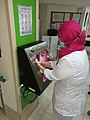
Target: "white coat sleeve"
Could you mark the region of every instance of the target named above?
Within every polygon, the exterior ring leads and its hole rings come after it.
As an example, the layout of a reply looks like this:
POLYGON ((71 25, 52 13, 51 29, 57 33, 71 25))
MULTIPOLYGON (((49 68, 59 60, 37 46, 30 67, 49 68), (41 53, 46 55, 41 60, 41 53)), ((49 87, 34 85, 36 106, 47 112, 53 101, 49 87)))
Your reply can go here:
POLYGON ((44 70, 44 74, 46 77, 48 79, 54 81, 52 80, 57 81, 61 80, 59 81, 67 79, 71 77, 73 73, 73 69, 71 65, 68 61, 69 60, 63 59, 61 60, 60 60, 58 64, 53 67, 53 70, 46 69, 44 70))
POLYGON ((56 64, 56 61, 51 61, 51 65, 53 69, 54 68, 56 64))

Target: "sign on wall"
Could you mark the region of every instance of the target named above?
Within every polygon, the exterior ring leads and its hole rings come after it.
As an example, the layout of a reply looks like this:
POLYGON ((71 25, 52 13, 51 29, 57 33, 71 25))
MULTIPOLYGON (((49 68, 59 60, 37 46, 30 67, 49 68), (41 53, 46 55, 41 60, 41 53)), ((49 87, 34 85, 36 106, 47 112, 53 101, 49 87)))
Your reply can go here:
POLYGON ((80 23, 81 15, 81 13, 73 12, 58 12, 54 11, 56 12, 52 11, 51 14, 51 21, 50 28, 53 29, 58 29, 61 24, 66 21, 70 20, 74 20, 79 23, 80 23))
POLYGON ((19 22, 20 36, 29 35, 27 34, 32 34, 32 7, 20 6, 19 4, 18 8, 19 22))

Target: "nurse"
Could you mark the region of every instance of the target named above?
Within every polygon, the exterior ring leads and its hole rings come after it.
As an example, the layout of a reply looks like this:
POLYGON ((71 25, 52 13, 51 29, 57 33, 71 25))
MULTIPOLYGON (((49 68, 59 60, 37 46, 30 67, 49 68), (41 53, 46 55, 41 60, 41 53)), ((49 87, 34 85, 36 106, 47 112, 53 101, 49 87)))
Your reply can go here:
POLYGON ((74 116, 76 116, 80 114, 83 106, 85 95, 85 84, 86 82, 89 69, 89 63, 86 51, 84 45, 85 40, 86 36, 86 33, 82 31, 81 27, 80 26, 77 22, 73 20, 69 20, 61 25, 58 30, 58 33, 60 40, 61 49, 59 53, 59 57, 57 61, 47 62, 41 62, 37 61, 38 65, 44 74, 46 78, 47 78, 50 80, 55 81, 55 85, 54 87, 52 100, 53 106, 54 116, 55 120, 72 120, 74 116))

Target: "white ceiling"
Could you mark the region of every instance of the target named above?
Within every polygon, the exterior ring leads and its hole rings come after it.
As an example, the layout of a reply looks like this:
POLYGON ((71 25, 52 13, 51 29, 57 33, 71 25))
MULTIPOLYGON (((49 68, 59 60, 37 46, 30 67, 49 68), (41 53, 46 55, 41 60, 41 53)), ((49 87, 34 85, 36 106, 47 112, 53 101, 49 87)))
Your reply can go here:
POLYGON ((40 0, 40 3, 51 4, 63 4, 72 5, 85 6, 90 6, 90 0, 40 0))

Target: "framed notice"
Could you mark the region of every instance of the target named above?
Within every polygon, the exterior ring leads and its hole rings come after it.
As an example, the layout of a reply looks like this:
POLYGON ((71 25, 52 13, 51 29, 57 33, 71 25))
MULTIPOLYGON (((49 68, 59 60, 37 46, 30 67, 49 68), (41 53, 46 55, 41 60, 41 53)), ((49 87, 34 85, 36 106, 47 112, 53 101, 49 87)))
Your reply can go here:
POLYGON ((64 15, 64 14, 59 12, 55 12, 53 13, 52 14, 52 21, 63 21, 64 15))
POLYGON ((79 23, 80 21, 81 14, 77 14, 75 13, 74 12, 73 17, 72 19, 79 23))
POLYGON ((65 13, 64 21, 68 21, 70 18, 70 13, 65 13))
POLYGON ((64 23, 65 21, 74 20, 79 23, 80 23, 81 15, 81 13, 73 12, 60 12, 52 11, 51 14, 51 19, 50 28, 53 29, 58 29, 60 25, 64 23))
POLYGON ((29 35, 27 34, 32 34, 32 7, 22 6, 19 5, 18 7, 19 21, 20 35, 20 36, 29 35))

